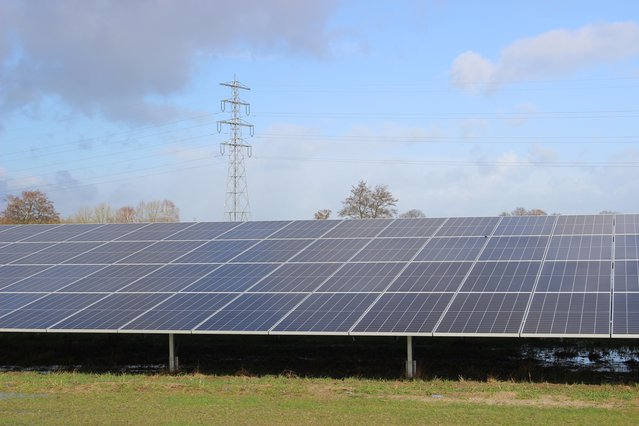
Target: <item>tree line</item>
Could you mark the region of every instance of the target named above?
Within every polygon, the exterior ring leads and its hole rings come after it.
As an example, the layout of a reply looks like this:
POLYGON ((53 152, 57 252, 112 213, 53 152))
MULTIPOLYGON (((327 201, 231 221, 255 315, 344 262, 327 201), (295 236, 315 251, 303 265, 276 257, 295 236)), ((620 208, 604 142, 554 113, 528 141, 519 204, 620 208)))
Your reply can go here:
POLYGON ((56 209, 53 202, 41 191, 23 191, 21 196, 10 195, 6 197, 7 206, 0 214, 0 224, 45 224, 68 223, 124 223, 147 222, 179 222, 179 208, 170 200, 162 200, 142 201, 136 206, 123 206, 116 209, 107 203, 101 203, 91 207, 83 207, 69 217, 63 219, 56 209))

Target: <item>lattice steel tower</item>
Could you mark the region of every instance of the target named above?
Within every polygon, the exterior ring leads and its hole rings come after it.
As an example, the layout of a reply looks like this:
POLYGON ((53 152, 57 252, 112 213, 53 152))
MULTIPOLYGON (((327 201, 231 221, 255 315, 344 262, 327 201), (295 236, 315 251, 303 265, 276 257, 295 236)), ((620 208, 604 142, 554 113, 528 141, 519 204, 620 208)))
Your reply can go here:
POLYGON ((252 137, 254 133, 254 126, 242 119, 242 107, 246 116, 250 115, 250 104, 242 100, 239 95, 239 90, 249 90, 251 89, 235 79, 231 82, 220 84, 231 88, 232 94, 230 98, 221 101, 221 110, 226 111, 227 105, 231 107, 231 118, 217 122, 218 132, 221 132, 223 125, 228 125, 230 130, 230 139, 220 144, 220 151, 223 156, 227 150, 229 157, 227 187, 225 205, 225 219, 229 221, 248 221, 250 213, 250 207, 248 195, 246 172, 244 164, 245 153, 249 158, 252 154, 252 146, 244 141, 242 134, 242 128, 248 128, 252 137))

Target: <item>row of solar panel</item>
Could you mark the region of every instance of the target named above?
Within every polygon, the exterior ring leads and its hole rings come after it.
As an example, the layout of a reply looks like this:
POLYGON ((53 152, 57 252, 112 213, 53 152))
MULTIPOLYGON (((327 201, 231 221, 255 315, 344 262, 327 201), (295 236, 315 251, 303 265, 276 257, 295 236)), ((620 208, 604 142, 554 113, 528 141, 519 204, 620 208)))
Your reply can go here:
POLYGON ((54 294, 6 293, 0 296, 0 329, 23 330, 77 331, 214 332, 282 333, 421 334, 564 335, 623 336, 639 334, 639 293, 621 293, 614 296, 612 323, 610 293, 535 293, 528 309, 530 293, 436 293, 267 293, 245 294, 219 293, 189 293, 167 294, 158 293, 128 294, 54 294))
POLYGON ((570 236, 472 237, 353 239, 281 240, 277 239, 261 240, 217 240, 206 242, 199 241, 115 242, 12 243, 0 247, 0 264, 114 264, 184 263, 267 262, 317 262, 430 261, 470 261, 476 259, 502 261, 541 260, 544 256, 548 260, 612 260, 614 250, 616 260, 639 259, 639 235, 615 236, 614 245, 612 236, 596 236, 570 236))
MULTIPOLYGON (((458 290, 474 292, 531 292, 537 282, 536 290, 544 292, 609 292, 611 288, 612 263, 603 261, 559 261, 542 263, 538 261, 498 262, 489 262, 349 263, 228 264, 210 265, 174 264, 164 265, 58 265, 50 267, 39 265, 8 265, 0 269, 0 292, 22 292, 39 293, 62 292, 246 292, 378 292, 382 291, 431 292, 454 292, 458 290)), ((639 291, 639 261, 618 261, 614 270, 614 291, 639 291)))
POLYGON ((0 242, 13 242, 106 241, 156 241, 161 240, 184 241, 207 241, 215 238, 220 239, 307 238, 319 238, 420 237, 443 236, 534 235, 606 235, 617 234, 639 234, 639 215, 586 215, 582 216, 564 216, 456 218, 429 218, 409 220, 393 220, 293 221, 273 221, 236 223, 228 222, 207 223, 115 224, 106 225, 88 224, 21 226, 0 226, 0 242))

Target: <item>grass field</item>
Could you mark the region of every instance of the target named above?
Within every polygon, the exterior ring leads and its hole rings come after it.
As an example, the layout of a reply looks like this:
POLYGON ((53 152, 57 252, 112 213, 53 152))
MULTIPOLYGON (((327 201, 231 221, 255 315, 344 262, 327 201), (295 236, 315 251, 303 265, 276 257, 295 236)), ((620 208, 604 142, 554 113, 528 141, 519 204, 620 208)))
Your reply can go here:
POLYGON ((4 424, 346 424, 556 424, 636 424, 639 414, 639 388, 634 385, 611 384, 607 385, 528 383, 502 381, 430 380, 403 381, 399 380, 301 378, 280 376, 215 376, 199 374, 175 375, 116 375, 112 374, 7 372, 0 374, 0 422, 4 424))

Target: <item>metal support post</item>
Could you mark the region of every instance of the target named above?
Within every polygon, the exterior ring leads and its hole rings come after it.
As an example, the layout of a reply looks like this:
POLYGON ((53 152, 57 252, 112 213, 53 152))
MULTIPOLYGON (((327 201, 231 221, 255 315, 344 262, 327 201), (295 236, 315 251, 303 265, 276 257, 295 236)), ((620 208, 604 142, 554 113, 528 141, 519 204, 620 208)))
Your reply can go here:
POLYGON ((413 359, 413 351, 412 336, 407 336, 407 350, 406 373, 406 378, 413 379, 414 377, 416 367, 416 363, 413 359))
POLYGON ((175 359, 175 355, 174 336, 171 332, 169 335, 169 372, 173 374, 176 370, 175 359))

